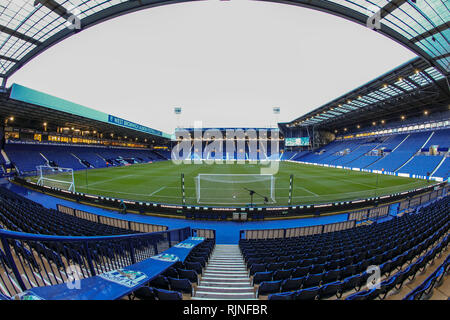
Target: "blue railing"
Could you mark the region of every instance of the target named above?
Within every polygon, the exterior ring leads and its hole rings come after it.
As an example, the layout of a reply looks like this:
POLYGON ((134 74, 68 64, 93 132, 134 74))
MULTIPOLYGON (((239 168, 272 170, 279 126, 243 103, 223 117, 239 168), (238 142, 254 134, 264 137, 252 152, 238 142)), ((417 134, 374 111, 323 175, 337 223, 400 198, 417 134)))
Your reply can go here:
POLYGON ((72 275, 75 271, 80 279, 87 278, 106 272, 131 265, 147 259, 163 251, 188 238, 191 234, 191 229, 188 227, 159 232, 112 236, 79 237, 57 236, 30 234, 5 230, 0 230, 0 293, 10 297, 32 288, 60 284, 70 281, 72 275))
POLYGON ((347 221, 339 222, 328 224, 309 226, 298 227, 282 229, 259 229, 239 230, 239 239, 282 239, 296 237, 313 235, 344 230, 356 227, 356 220, 349 220, 347 221))

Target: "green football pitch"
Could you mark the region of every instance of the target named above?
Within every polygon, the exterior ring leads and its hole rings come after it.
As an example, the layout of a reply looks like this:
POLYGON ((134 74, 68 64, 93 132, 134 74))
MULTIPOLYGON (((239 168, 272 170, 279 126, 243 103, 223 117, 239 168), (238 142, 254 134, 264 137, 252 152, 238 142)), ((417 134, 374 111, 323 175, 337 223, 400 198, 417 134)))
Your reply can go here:
MULTIPOLYGON (((250 195, 248 190, 253 190, 257 192, 254 196, 253 203, 257 205, 264 205, 264 196, 270 198, 268 203, 275 206, 288 204, 290 174, 294 177, 293 184, 292 204, 300 205, 351 200, 386 195, 411 190, 428 184, 423 180, 331 168, 288 162, 280 162, 278 173, 274 175, 273 184, 271 179, 262 179, 257 176, 260 172, 261 167, 256 164, 189 164, 177 165, 169 161, 78 171, 74 172, 76 191, 89 194, 132 200, 176 204, 182 204, 181 179, 181 173, 185 178, 186 205, 235 205, 240 206, 250 204, 250 195), (196 181, 199 174, 207 179, 200 179, 200 187, 196 181)), ((45 185, 51 185, 49 180, 45 185)), ((56 175, 51 179, 57 179, 56 175)))

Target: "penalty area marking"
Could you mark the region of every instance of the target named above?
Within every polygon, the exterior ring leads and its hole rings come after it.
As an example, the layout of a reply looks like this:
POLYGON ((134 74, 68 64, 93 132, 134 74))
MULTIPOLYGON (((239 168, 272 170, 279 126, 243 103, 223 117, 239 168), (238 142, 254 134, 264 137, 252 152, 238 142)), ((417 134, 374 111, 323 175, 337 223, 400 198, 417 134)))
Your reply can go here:
POLYGON ((301 186, 295 186, 295 189, 301 189, 315 196, 315 197, 319 197, 319 195, 301 186))
POLYGON ((152 196, 157 193, 165 189, 167 187, 165 186, 164 186, 160 188, 148 195, 151 196, 152 196))
POLYGON ((135 176, 139 176, 136 174, 128 174, 130 175, 125 175, 109 179, 97 181, 95 182, 82 185, 75 186, 77 187, 84 188, 88 188, 91 186, 102 184, 109 182, 116 181, 114 180, 119 180, 125 178, 135 176))

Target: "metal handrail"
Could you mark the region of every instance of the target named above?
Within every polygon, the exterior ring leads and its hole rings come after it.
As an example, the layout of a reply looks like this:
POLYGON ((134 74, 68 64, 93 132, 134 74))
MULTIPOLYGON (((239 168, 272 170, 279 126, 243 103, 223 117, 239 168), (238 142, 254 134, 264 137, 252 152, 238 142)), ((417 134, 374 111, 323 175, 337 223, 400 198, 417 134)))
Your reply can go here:
POLYGON ((0 229, 0 269, 5 270, 0 275, 0 293, 11 297, 33 287, 38 287, 59 284, 70 281, 74 268, 76 269, 80 278, 92 277, 98 274, 124 267, 149 258, 186 239, 191 235, 191 227, 186 227, 157 232, 106 236, 62 236, 35 234, 0 229))

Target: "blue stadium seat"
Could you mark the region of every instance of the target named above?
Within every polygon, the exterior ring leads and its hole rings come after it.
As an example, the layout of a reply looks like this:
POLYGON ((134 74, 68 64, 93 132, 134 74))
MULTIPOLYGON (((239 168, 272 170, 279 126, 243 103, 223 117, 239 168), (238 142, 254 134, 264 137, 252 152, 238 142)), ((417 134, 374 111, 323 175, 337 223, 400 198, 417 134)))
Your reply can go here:
POLYGON ((261 282, 258 288, 257 294, 257 298, 258 297, 262 295, 267 295, 272 293, 276 293, 280 292, 282 281, 280 280, 277 281, 265 281, 261 282))
POLYGON ((293 300, 295 297, 297 293, 295 292, 284 292, 280 293, 270 294, 269 293, 268 300, 293 300))
POLYGON ((158 300, 182 300, 182 294, 179 292, 160 289, 155 288, 154 291, 156 296, 158 300))
POLYGON ((287 279, 282 282, 281 288, 281 292, 295 291, 301 289, 303 284, 305 277, 300 277, 302 278, 295 278, 287 279))
POLYGON ((169 277, 168 278, 170 286, 170 290, 175 291, 179 291, 184 293, 188 293, 192 295, 192 286, 191 282, 187 279, 180 279, 169 277))
POLYGON ((319 290, 320 290, 319 287, 313 287, 309 288, 298 290, 297 293, 294 300, 316 300, 317 296, 318 298, 319 290))

